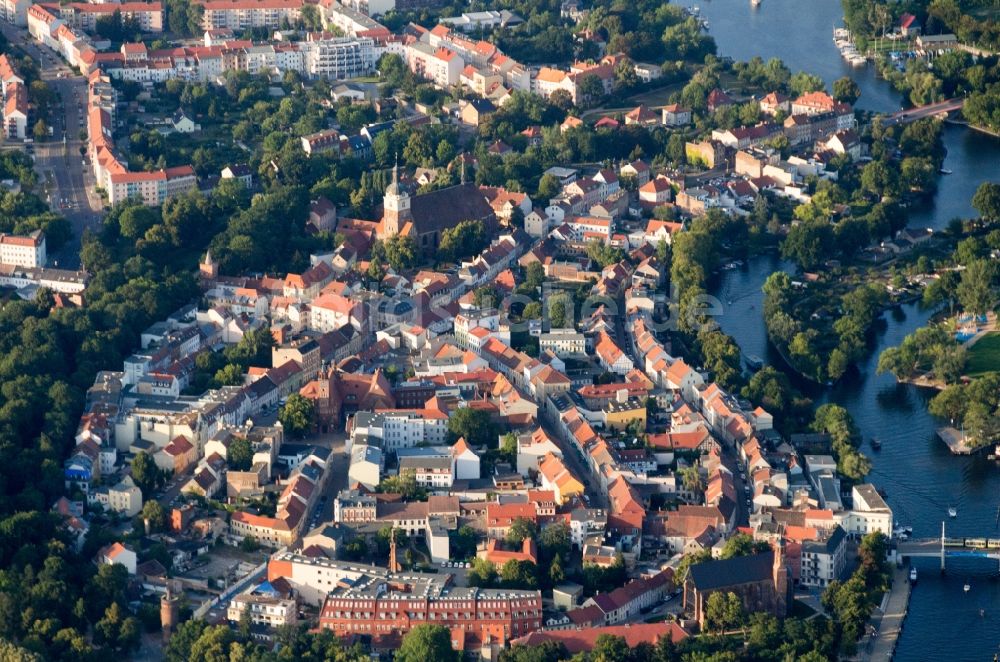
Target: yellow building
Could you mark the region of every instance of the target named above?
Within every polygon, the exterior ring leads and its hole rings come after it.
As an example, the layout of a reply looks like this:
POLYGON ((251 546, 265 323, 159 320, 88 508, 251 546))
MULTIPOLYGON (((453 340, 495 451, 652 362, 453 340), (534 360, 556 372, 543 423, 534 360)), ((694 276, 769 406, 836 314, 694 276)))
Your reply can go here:
POLYGON ((604 406, 603 411, 606 429, 621 432, 634 422, 638 421, 641 430, 646 430, 647 412, 644 402, 636 398, 631 398, 623 402, 613 401, 604 406))

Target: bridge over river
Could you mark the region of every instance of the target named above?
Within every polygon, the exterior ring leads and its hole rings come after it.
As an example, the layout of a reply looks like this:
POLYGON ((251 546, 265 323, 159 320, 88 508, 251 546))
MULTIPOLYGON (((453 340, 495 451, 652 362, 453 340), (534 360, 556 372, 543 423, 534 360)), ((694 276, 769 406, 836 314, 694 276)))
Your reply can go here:
POLYGON ((941 570, 945 571, 946 557, 974 557, 996 559, 1000 562, 1000 538, 972 537, 950 538, 946 536, 945 522, 942 522, 940 538, 916 539, 897 542, 897 554, 902 557, 936 557, 940 559, 941 570))
POLYGON ((911 108, 883 116, 883 123, 887 125, 911 123, 923 118, 931 116, 947 115, 960 109, 964 106, 965 98, 958 97, 947 100, 911 108))

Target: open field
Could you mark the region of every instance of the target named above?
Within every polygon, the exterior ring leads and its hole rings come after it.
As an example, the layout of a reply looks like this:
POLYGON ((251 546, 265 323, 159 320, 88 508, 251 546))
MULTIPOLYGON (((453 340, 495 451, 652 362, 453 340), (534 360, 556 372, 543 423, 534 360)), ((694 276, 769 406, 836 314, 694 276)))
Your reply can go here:
POLYGON ((1000 371, 1000 332, 989 332, 967 350, 966 374, 972 377, 981 376, 987 373, 1000 371))

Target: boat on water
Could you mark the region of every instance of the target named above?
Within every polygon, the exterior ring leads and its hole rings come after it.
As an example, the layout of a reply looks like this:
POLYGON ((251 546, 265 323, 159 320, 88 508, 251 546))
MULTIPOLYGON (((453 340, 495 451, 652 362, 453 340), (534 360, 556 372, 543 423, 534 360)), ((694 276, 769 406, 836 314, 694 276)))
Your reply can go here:
POLYGON ((948 509, 948 513, 949 517, 954 518, 958 517, 957 516, 957 509, 954 507, 949 507, 948 509))
POLYGON ((964 592, 968 593, 971 589, 971 587, 969 583, 966 583, 963 588, 964 592))
POLYGON ((949 175, 953 174, 953 171, 949 169, 944 168, 940 168, 939 172, 944 175, 949 175))
POLYGON ((880 450, 882 446, 882 443, 880 439, 876 437, 872 437, 870 440, 870 444, 873 450, 880 450))
POLYGON ((761 4, 761 0, 751 0, 751 6, 753 7, 757 7, 761 4))
POLYGON ((754 355, 746 355, 746 363, 749 368, 754 371, 760 370, 763 367, 764 363, 763 359, 758 356, 754 355))
POLYGON ((911 567, 909 575, 909 579, 912 584, 916 584, 918 575, 917 573, 917 569, 915 567, 911 567))

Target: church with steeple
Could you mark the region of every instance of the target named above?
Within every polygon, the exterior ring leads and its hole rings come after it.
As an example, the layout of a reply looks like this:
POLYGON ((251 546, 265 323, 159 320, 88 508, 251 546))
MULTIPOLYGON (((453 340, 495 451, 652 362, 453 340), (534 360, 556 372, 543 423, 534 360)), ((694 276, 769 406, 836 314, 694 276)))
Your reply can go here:
POLYGON ((457 185, 412 197, 400 184, 398 164, 393 167, 392 181, 385 191, 383 202, 383 214, 377 229, 377 237, 384 240, 397 235, 411 236, 424 254, 433 254, 439 246, 443 232, 467 220, 477 221, 485 225, 488 236, 496 231, 497 221, 495 213, 484 195, 475 184, 463 182, 457 185))

